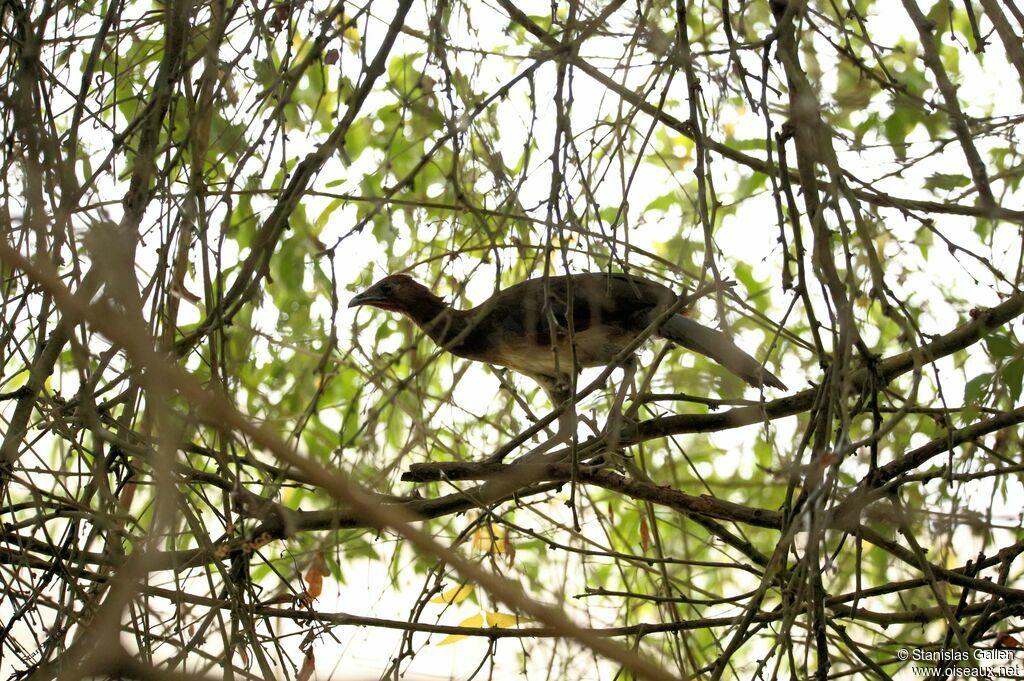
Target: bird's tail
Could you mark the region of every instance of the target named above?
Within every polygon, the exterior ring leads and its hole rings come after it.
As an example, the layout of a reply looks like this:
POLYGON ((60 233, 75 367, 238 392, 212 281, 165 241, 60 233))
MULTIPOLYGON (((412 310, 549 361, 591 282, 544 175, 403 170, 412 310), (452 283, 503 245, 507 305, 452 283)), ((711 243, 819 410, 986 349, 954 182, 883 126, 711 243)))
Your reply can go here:
POLYGON ((729 337, 720 331, 704 326, 679 314, 675 314, 664 323, 659 330, 659 335, 684 347, 711 358, 751 385, 758 387, 764 385, 786 390, 786 386, 755 359, 735 345, 729 337))

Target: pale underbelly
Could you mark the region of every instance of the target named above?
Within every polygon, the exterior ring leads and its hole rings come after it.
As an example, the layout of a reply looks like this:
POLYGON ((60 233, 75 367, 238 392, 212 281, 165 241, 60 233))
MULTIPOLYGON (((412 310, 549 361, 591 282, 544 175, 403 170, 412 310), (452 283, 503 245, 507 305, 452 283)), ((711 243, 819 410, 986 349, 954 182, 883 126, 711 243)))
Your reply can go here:
POLYGON ((613 334, 588 330, 574 335, 571 343, 568 337, 560 337, 556 352, 549 346, 504 344, 496 355, 488 360, 492 363, 523 373, 553 376, 575 373, 579 369, 606 365, 616 358, 623 347, 633 342, 639 334, 632 332, 621 332, 613 334))

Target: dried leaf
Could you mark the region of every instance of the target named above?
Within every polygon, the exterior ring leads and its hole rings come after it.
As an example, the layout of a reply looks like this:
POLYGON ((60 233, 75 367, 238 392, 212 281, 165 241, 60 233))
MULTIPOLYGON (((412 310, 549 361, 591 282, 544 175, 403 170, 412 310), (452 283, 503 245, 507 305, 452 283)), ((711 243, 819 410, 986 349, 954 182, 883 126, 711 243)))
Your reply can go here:
POLYGON ((1014 636, 1004 633, 1000 633, 996 639, 996 646, 1002 648, 1009 648, 1013 649, 1022 648, 1021 644, 1014 636))
POLYGON ((474 550, 485 554, 504 554, 510 557, 510 565, 515 555, 515 551, 504 527, 489 524, 476 528, 473 534, 471 546, 474 550))
POLYGON ((494 549, 495 543, 501 541, 504 537, 504 529, 490 524, 485 524, 474 530, 471 545, 474 550, 483 553, 491 553, 494 549))
POLYGON ((322 592, 323 584, 323 578, 331 576, 330 570, 327 564, 322 552, 317 552, 310 564, 305 576, 305 580, 308 585, 307 593, 310 599, 315 599, 319 597, 322 592))
POLYGON ((310 647, 304 658, 302 666, 296 677, 297 681, 308 681, 312 676, 315 670, 315 655, 312 647, 310 647))

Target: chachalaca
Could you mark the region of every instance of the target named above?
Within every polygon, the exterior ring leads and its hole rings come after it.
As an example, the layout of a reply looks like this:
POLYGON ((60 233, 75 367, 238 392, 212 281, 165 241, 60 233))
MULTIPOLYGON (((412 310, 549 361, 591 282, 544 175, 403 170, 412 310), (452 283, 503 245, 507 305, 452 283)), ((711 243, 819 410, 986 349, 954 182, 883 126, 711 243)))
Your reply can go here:
MULTIPOLYGON (((348 307, 367 305, 406 315, 442 348, 460 357, 504 367, 529 376, 542 386, 556 408, 572 396, 572 377, 583 368, 605 366, 617 359, 645 330, 680 299, 669 287, 640 277, 623 274, 587 273, 531 279, 502 290, 479 306, 466 310, 455 309, 407 274, 388 275, 351 300, 348 307)), ((736 346, 727 335, 676 313, 661 322, 654 334, 709 357, 754 387, 768 386, 786 390, 785 385, 751 356, 736 346)), ((570 405, 560 415, 558 432, 552 440, 528 453, 532 456, 570 439, 576 430, 576 412, 570 405)), ((616 408, 621 407, 624 391, 616 399, 616 408)))

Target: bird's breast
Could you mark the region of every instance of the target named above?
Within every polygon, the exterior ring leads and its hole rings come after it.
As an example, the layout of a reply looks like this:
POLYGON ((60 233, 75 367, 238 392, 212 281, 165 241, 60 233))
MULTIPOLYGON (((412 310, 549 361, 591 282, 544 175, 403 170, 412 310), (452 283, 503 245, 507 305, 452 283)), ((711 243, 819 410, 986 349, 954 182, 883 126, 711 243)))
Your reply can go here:
POLYGON ((559 336, 555 342, 531 342, 521 337, 514 340, 502 339, 495 344, 494 351, 485 361, 505 367, 521 373, 553 376, 574 373, 580 369, 607 365, 616 357, 624 346, 634 341, 638 333, 620 328, 604 326, 585 330, 571 335, 559 336))

